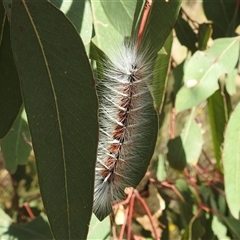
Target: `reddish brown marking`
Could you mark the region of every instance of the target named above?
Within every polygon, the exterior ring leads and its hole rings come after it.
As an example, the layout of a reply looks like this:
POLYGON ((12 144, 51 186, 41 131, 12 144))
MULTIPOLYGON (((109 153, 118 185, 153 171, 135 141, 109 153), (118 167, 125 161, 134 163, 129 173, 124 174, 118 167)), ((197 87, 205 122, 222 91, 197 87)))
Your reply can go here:
POLYGON ((109 172, 109 170, 108 169, 104 169, 101 173, 101 175, 105 178, 108 176, 109 172))
POLYGON ((117 125, 115 129, 115 131, 113 135, 113 138, 116 139, 120 139, 122 134, 123 134, 123 132, 124 130, 122 126, 117 125))
POLYGON ((109 156, 107 158, 104 162, 109 169, 105 168, 102 172, 102 177, 107 178, 108 176, 108 181, 119 181, 122 175, 116 174, 114 172, 117 167, 122 168, 121 165, 125 163, 122 161, 118 161, 120 154, 122 146, 122 144, 124 141, 124 136, 126 128, 128 123, 129 115, 129 109, 131 108, 132 100, 132 95, 133 95, 136 88, 133 84, 125 84, 123 88, 123 93, 127 95, 127 97, 123 97, 121 98, 119 106, 120 106, 125 109, 123 110, 119 110, 117 116, 117 120, 123 124, 123 126, 117 124, 114 129, 113 136, 113 140, 117 140, 120 142, 110 144, 109 148, 108 149, 109 153, 114 154, 116 158, 109 156))
POLYGON ((114 153, 114 154, 118 153, 120 145, 119 143, 117 144, 111 144, 109 148, 109 152, 114 153))

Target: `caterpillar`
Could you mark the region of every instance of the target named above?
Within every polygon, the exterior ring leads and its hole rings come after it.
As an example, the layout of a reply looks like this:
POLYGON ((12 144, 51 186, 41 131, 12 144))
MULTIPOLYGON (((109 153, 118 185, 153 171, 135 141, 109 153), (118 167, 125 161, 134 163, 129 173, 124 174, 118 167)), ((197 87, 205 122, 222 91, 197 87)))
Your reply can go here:
POLYGON ((158 125, 157 113, 154 109, 152 96, 150 90, 150 86, 153 75, 153 59, 149 56, 149 52, 138 48, 135 40, 129 40, 124 42, 120 48, 114 51, 114 56, 103 61, 102 66, 102 77, 97 83, 97 90, 99 101, 99 122, 100 126, 98 150, 95 172, 95 181, 93 211, 99 220, 103 220, 112 210, 113 204, 125 199, 125 188, 130 186, 135 188, 139 183, 145 174, 154 150, 156 140, 158 125))

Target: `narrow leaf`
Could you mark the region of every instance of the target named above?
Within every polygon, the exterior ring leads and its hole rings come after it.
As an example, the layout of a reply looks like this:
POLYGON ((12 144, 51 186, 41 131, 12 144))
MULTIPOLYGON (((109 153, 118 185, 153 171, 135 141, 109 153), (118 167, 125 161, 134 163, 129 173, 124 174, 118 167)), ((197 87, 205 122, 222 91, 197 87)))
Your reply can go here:
POLYGON ((224 221, 230 230, 232 234, 235 237, 232 239, 238 239, 236 240, 240 239, 240 235, 239 220, 233 219, 235 218, 222 216, 221 217, 224 221))
POLYGON ((146 40, 145 42, 148 47, 148 41, 147 39, 151 39, 151 46, 150 46, 153 51, 157 53, 163 46, 167 38, 174 27, 179 11, 181 3, 181 0, 170 1, 160 0, 154 0, 153 3, 150 14, 149 19, 147 23, 146 33, 146 40), (161 27, 159 27, 159 24, 161 24, 161 27))
POLYGON ((197 50, 196 44, 197 40, 197 36, 194 32, 189 23, 180 16, 178 16, 175 26, 175 29, 177 37, 181 44, 185 46, 193 53, 197 50))
POLYGON ((42 215, 38 216, 30 222, 26 224, 12 223, 9 227, 8 231, 4 234, 5 239, 15 239, 15 238, 19 240, 34 240, 36 239, 47 240, 51 239, 51 233, 47 219, 45 215, 41 214, 42 215))
POLYGON ((9 172, 13 174, 17 169, 17 166, 21 164, 26 164, 30 154, 32 148, 31 147, 29 143, 30 141, 30 133, 29 131, 27 122, 22 118, 22 112, 20 112, 8 134, 2 139, 1 144, 1 149, 6 164, 6 168, 9 172))
POLYGON ((159 112, 161 112, 163 105, 166 90, 168 81, 167 80, 167 74, 168 72, 172 46, 172 41, 173 39, 172 32, 168 37, 164 45, 165 53, 164 53, 160 50, 157 56, 154 68, 155 69, 154 73, 153 86, 153 91, 156 108, 159 112))
POLYGON ((183 147, 185 152, 186 158, 187 163, 196 164, 200 156, 203 143, 203 138, 201 133, 201 129, 195 120, 195 109, 192 109, 192 111, 190 115, 185 124, 183 131, 182 130, 181 136, 183 147))
POLYGON ((240 205, 240 166, 240 120, 239 122, 240 116, 240 104, 238 104, 231 116, 227 126, 225 134, 225 138, 223 150, 223 159, 224 175, 225 187, 226 197, 231 213, 235 218, 239 219, 240 205))
POLYGON ((101 0, 101 3, 104 10, 108 18, 111 23, 115 28, 118 32, 119 30, 123 36, 130 36, 131 34, 132 26, 134 15, 134 13, 136 6, 137 1, 135 0, 128 1, 114 0, 111 1, 101 0))
POLYGON ((1 218, 0 227, 0 236, 2 239, 3 234, 6 233, 9 227, 13 220, 9 217, 1 207, 0 209, 0 220, 1 218))
POLYGON ((228 238, 227 235, 227 227, 221 222, 219 220, 217 217, 218 216, 213 216, 212 227, 212 229, 217 237, 219 238, 217 239, 223 239, 230 240, 229 236, 228 238))
POLYGON ((10 27, 2 4, 0 4, 0 139, 6 135, 10 129, 19 111, 22 104, 22 100, 20 88, 19 79, 15 64, 13 58, 13 56, 10 39, 10 27))
POLYGON ((92 8, 93 20, 94 24, 95 36, 92 40, 93 43, 109 57, 111 57, 116 47, 119 48, 123 42, 123 35, 120 34, 111 23, 104 10, 102 5, 100 1, 92 1, 91 4, 92 8))
MULTIPOLYGON (((235 14, 234 13, 237 9, 235 0, 231 0, 225 1, 219 0, 211 1, 207 0, 203 0, 203 4, 204 12, 206 15, 207 19, 213 22, 213 39, 223 37, 232 36, 233 31, 231 35, 226 34, 229 32, 230 23, 235 14)), ((235 24, 234 31, 236 27, 236 25, 235 24)))
POLYGON ((5 10, 5 12, 7 16, 7 19, 10 23, 11 15, 11 8, 12 0, 4 0, 2 1, 3 5, 3 6, 5 10))
POLYGON ((87 239, 89 240, 96 239, 106 239, 107 236, 110 235, 110 222, 108 218, 105 218, 101 223, 93 213, 92 216, 90 224, 89 231, 87 239))
POLYGON ((202 51, 198 51, 192 56, 187 65, 185 69, 184 78, 184 85, 177 94, 176 101, 176 108, 177 112, 179 112, 197 105, 198 104, 205 100, 215 92, 218 88, 218 79, 222 74, 231 72, 234 68, 236 64, 239 57, 239 44, 240 36, 235 38, 226 38, 215 40, 215 41, 212 47, 203 52, 202 51))
POLYGON ((199 25, 199 31, 198 36, 199 34, 198 41, 198 49, 202 51, 206 50, 208 41, 212 34, 212 26, 208 23, 203 23, 199 25))
POLYGON ((92 209, 94 177, 94 170, 96 157, 98 134, 97 100, 92 73, 81 39, 73 26, 60 10, 47 1, 14 0, 12 5, 11 20, 11 38, 14 57, 19 73, 25 107, 31 132, 33 148, 35 153, 40 188, 44 205, 47 213, 52 231, 55 239, 86 239, 92 209))
POLYGON ((228 93, 228 94, 232 96, 233 95, 237 92, 237 88, 236 83, 238 75, 238 71, 236 68, 228 74, 225 80, 226 88, 226 89, 228 93))
POLYGON ((180 171, 181 171, 185 168, 187 163, 186 160, 186 155, 183 146, 182 140, 180 136, 170 140, 169 141, 167 146, 168 148, 167 158, 169 163, 171 167, 180 171))
POLYGON ((226 116, 224 100, 220 90, 219 88, 212 96, 208 98, 208 114, 211 128, 212 138, 212 139, 217 166, 220 168, 221 152, 221 147, 223 140, 223 138, 225 127, 227 120, 227 116, 226 116))
POLYGON ((81 1, 77 0, 73 0, 63 1, 60 7, 57 1, 56 0, 51 0, 51 2, 55 4, 57 7, 58 5, 60 9, 69 19, 75 27, 77 31, 80 35, 83 41, 84 45, 85 45, 89 44, 92 36, 92 15, 90 2, 89 0, 81 1))
POLYGON ((159 154, 158 159, 158 164, 157 171, 156 176, 157 174, 157 179, 160 181, 165 181, 167 177, 166 164, 166 162, 164 158, 163 154, 159 154))

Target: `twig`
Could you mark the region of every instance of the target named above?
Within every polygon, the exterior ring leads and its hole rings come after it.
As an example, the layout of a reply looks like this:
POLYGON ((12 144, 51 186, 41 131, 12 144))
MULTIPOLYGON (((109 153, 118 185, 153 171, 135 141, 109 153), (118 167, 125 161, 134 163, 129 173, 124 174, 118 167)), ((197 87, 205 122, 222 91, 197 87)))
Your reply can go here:
POLYGON ((143 207, 145 211, 146 212, 152 226, 154 235, 156 240, 159 240, 159 237, 155 227, 153 223, 153 221, 150 211, 148 207, 145 203, 145 202, 139 194, 138 191, 135 190, 134 192, 136 197, 139 201, 143 207))
POLYGON ((28 203, 26 201, 23 205, 25 208, 31 219, 34 219, 35 217, 31 209, 30 208, 28 203))
POLYGON ((128 229, 127 240, 131 240, 131 229, 132 223, 133 209, 135 197, 137 195, 133 194, 131 199, 130 202, 129 207, 128 222, 128 229))
POLYGON ((152 4, 153 0, 146 0, 144 8, 142 17, 138 33, 137 40, 137 48, 139 49, 141 42, 143 37, 144 31, 146 24, 149 14, 152 4))
POLYGON ((128 218, 129 206, 125 209, 124 222, 121 228, 121 230, 119 236, 119 240, 123 240, 124 232, 126 225, 127 220, 128 218))

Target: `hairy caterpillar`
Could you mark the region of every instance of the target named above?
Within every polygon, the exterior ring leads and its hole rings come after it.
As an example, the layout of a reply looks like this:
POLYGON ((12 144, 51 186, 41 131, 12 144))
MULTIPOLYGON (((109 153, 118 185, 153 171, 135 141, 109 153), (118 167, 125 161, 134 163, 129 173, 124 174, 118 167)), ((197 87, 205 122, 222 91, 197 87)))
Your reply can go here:
POLYGON ((124 43, 121 48, 115 51, 114 57, 103 62, 103 77, 98 83, 97 90, 99 98, 99 112, 100 132, 96 167, 95 172, 95 183, 93 211, 100 221, 103 219, 112 211, 112 205, 117 202, 125 198, 124 188, 131 186, 136 187, 144 176, 153 153, 156 140, 158 120, 153 105, 153 99, 149 90, 149 84, 151 83, 153 67, 153 61, 149 56, 149 52, 140 50, 137 47, 136 41, 129 40, 124 43))

